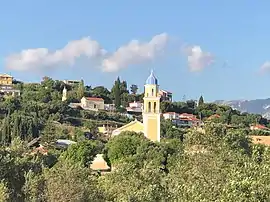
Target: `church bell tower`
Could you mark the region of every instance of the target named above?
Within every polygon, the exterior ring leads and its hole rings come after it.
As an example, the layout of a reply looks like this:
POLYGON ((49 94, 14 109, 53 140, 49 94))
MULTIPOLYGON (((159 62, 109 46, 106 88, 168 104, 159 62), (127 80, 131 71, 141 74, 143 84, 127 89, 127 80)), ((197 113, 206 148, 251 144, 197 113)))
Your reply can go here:
POLYGON ((67 99, 67 90, 65 86, 64 87, 62 97, 62 101, 66 101, 67 99))
POLYGON ((158 81, 154 74, 152 70, 150 75, 147 79, 145 84, 144 95, 143 115, 144 135, 149 139, 153 141, 160 141, 160 98, 159 94, 158 81))

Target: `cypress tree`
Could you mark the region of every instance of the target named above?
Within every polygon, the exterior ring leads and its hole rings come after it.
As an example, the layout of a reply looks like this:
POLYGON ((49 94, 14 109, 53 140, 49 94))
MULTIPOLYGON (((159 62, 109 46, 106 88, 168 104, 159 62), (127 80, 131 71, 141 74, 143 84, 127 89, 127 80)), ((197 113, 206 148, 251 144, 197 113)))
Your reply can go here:
POLYGON ((13 137, 11 138, 18 137, 20 136, 19 126, 20 124, 20 117, 17 115, 15 118, 13 128, 12 135, 13 137))
POLYGON ((6 143, 7 133, 6 122, 6 118, 4 118, 2 122, 1 138, 1 143, 4 144, 6 143))
POLYGON ((26 138, 28 139, 30 136, 31 138, 35 135, 33 133, 34 131, 33 120, 31 119, 29 120, 28 121, 27 133, 26 138))
POLYGON ((114 89, 114 97, 115 103, 114 103, 117 110, 119 108, 121 104, 120 95, 121 91, 120 93, 120 87, 121 83, 119 78, 119 76, 115 82, 114 89))
POLYGON ((35 138, 39 136, 39 127, 37 114, 35 114, 33 121, 33 138, 35 138))
POLYGON ((11 142, 10 127, 10 115, 8 114, 4 119, 2 123, 2 137, 3 143, 9 143, 11 142))
POLYGON ((21 139, 24 139, 25 133, 25 129, 26 125, 25 121, 25 117, 22 117, 20 122, 19 127, 20 135, 21 139))
POLYGON ((202 97, 201 95, 198 102, 198 106, 202 106, 204 103, 203 95, 202 97))

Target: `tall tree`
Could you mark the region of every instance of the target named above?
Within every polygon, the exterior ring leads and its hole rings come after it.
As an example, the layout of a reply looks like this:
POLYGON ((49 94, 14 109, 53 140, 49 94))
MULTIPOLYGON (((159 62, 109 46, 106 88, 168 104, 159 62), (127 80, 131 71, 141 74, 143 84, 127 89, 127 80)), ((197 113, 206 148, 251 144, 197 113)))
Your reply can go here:
POLYGON ((133 83, 130 87, 130 89, 132 93, 132 94, 136 95, 138 90, 138 86, 134 84, 133 83))
POLYGON ((114 90, 114 103, 116 108, 119 108, 121 104, 121 100, 120 98, 121 94, 120 89, 121 81, 120 83, 120 79, 119 76, 115 82, 115 84, 113 88, 114 90))
POLYGON ((39 136, 39 122, 37 113, 35 113, 33 120, 33 127, 34 125, 33 130, 33 138, 35 138, 39 136))
POLYGON ((41 81, 42 86, 46 88, 46 89, 50 89, 51 90, 54 84, 54 80, 51 78, 47 76, 44 76, 42 79, 42 83, 41 81))
POLYGON ((21 116, 17 115, 16 114, 13 127, 12 134, 13 138, 16 137, 20 137, 20 117, 21 116))
POLYGON ((128 91, 127 82, 126 81, 122 81, 121 83, 120 81, 120 93, 121 95, 125 93, 130 93, 128 91))
POLYGON ((198 106, 202 106, 204 103, 203 95, 202 97, 201 95, 198 102, 198 106))
POLYGON ((0 135, 2 135, 1 139, 2 143, 7 144, 5 143, 10 143, 11 141, 10 126, 10 115, 8 112, 8 114, 4 119, 2 123, 2 132, 1 130, 2 134, 0 135))
POLYGON ((78 93, 77 91, 78 95, 78 99, 80 99, 84 96, 85 90, 84 82, 82 79, 80 83, 79 82, 78 93))

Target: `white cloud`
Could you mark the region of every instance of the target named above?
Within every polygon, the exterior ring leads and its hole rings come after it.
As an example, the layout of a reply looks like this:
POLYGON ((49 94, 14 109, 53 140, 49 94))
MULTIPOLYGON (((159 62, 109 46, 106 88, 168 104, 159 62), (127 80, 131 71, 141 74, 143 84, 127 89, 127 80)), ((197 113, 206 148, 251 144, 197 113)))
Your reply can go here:
POLYGON ((102 48, 97 41, 95 41, 88 37, 73 41, 69 42, 64 48, 53 51, 51 51, 46 48, 28 49, 24 50, 19 53, 12 54, 6 58, 6 67, 10 69, 23 71, 26 70, 37 69, 41 67, 53 67, 62 64, 73 65, 80 56, 85 56, 93 59, 94 60, 99 58, 102 62, 101 67, 104 72, 115 72, 121 69, 133 64, 137 64, 154 59, 159 53, 163 51, 168 41, 168 35, 165 33, 158 35, 154 36, 149 42, 145 43, 140 42, 136 40, 133 40, 126 45, 122 46, 116 51, 112 53, 107 53, 107 51, 102 48))
POLYGON ((168 36, 166 33, 162 33, 162 34, 154 36, 150 41, 146 43, 146 42, 142 43, 137 40, 133 40, 131 41, 126 45, 122 46, 116 51, 107 58, 103 59, 102 65, 103 71, 108 72, 114 72, 127 67, 130 65, 137 64, 154 59, 155 58, 163 51, 166 46, 168 42, 168 36))
POLYGON ((261 71, 263 72, 270 71, 270 61, 266 61, 260 68, 261 71))
POLYGON ((214 61, 214 57, 211 53, 202 51, 201 47, 199 46, 192 46, 187 48, 186 49, 186 53, 188 57, 188 63, 189 67, 192 72, 200 71, 206 67, 207 66, 211 65, 214 61))
POLYGON ((72 41, 67 44, 64 48, 54 51, 50 51, 46 48, 28 49, 24 50, 19 53, 13 54, 6 58, 6 67, 10 69, 19 70, 27 70, 35 68, 46 67, 50 67, 55 65, 64 64, 73 65, 76 59, 81 56, 85 56, 90 58, 94 58, 105 55, 106 51, 102 49, 98 42, 90 39, 88 36, 79 40, 72 41))

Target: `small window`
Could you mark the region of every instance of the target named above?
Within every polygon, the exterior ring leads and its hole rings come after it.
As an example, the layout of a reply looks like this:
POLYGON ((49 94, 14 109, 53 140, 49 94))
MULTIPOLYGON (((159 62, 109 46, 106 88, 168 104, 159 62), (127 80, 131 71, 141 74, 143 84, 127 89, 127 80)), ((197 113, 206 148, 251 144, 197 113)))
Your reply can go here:
POLYGON ((151 102, 149 102, 148 105, 148 112, 151 112, 151 102))
POLYGON ((156 104, 158 103, 154 102, 154 113, 156 113, 156 104))
POLYGON ((98 105, 94 104, 94 108, 97 108, 97 106, 98 105))
POLYGON ((154 89, 152 89, 152 96, 154 96, 154 89))

